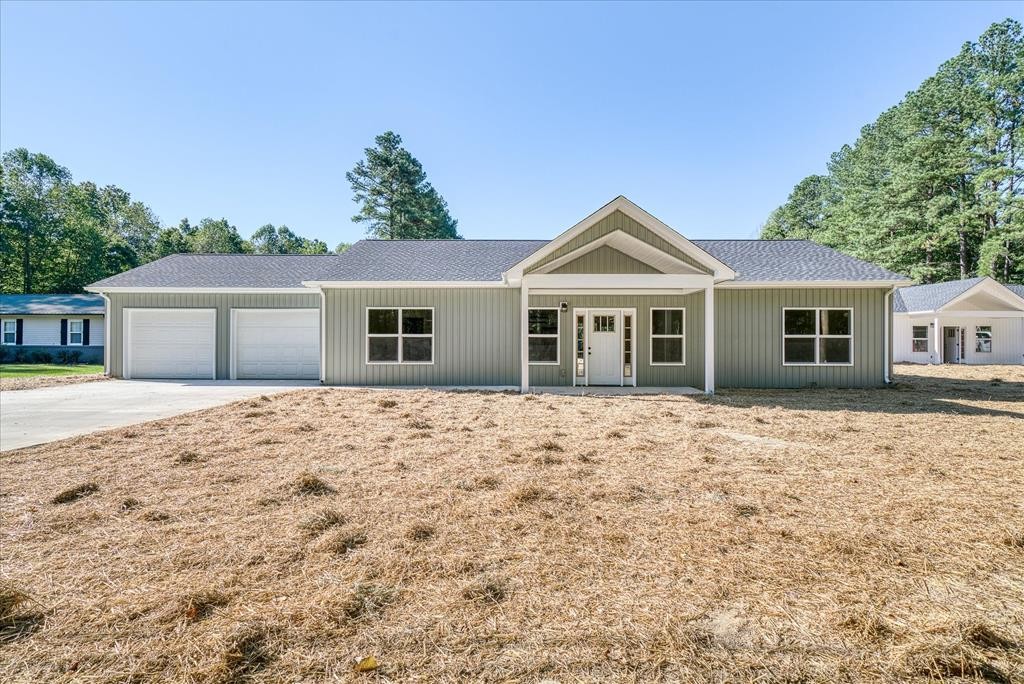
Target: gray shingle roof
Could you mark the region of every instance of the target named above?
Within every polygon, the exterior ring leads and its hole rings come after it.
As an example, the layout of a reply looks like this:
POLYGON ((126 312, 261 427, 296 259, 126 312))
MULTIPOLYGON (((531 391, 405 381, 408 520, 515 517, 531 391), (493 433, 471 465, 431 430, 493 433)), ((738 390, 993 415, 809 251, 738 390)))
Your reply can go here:
POLYGON ((737 272, 737 281, 833 281, 910 280, 905 277, 876 265, 850 256, 810 241, 802 240, 693 240, 695 244, 737 272))
POLYGON ((932 311, 939 308, 984 280, 983 276, 969 279, 899 288, 894 295, 893 302, 893 310, 898 313, 920 311, 932 311))
POLYGON ((92 288, 117 287, 146 287, 191 288, 195 287, 254 288, 301 288, 303 280, 316 280, 341 257, 334 255, 250 255, 228 254, 175 254, 91 284, 92 288))
MULTIPOLYGON (((932 311, 937 310, 965 292, 987 279, 986 277, 975 277, 975 278, 899 288, 896 292, 893 299, 893 310, 898 313, 932 311)), ((1015 294, 1024 298, 1024 285, 1005 285, 1015 294)))
MULTIPOLYGON (((91 287, 227 287, 282 288, 301 287, 301 281, 500 281, 502 273, 547 244, 546 240, 361 240, 342 255, 265 255, 184 254, 171 256, 95 283, 91 287)), ((889 281, 906 279, 898 274, 809 241, 715 240, 696 240, 696 245, 735 270, 739 281, 889 281)))
POLYGON ((38 294, 28 295, 0 295, 0 314, 10 315, 63 314, 95 315, 104 313, 104 299, 98 295, 38 294))
POLYGON ((338 259, 324 280, 403 281, 499 281, 503 272, 548 243, 544 240, 363 240, 356 243, 338 259))

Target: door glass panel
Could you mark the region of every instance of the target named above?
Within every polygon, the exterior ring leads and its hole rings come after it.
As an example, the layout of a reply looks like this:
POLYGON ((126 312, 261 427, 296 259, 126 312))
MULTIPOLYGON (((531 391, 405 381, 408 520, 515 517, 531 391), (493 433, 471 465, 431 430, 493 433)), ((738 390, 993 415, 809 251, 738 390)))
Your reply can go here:
POLYGON ((593 332, 615 332, 615 320, 616 316, 612 315, 594 315, 594 321, 593 332))
POLYGON ((585 351, 584 347, 585 325, 585 317, 581 315, 576 316, 576 373, 577 377, 583 377, 585 374, 585 351))

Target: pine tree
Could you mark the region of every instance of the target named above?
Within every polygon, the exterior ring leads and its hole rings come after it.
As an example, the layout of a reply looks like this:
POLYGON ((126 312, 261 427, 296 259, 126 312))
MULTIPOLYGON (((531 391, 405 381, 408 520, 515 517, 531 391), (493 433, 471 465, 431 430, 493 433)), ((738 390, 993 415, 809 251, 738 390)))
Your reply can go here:
POLYGON ((353 170, 345 175, 354 192, 354 200, 361 205, 359 213, 353 217, 353 221, 366 224, 369 236, 384 239, 459 239, 456 220, 451 217, 445 201, 427 180, 421 164, 401 144, 402 138, 391 130, 376 137, 375 146, 365 150, 366 159, 358 162, 353 170))

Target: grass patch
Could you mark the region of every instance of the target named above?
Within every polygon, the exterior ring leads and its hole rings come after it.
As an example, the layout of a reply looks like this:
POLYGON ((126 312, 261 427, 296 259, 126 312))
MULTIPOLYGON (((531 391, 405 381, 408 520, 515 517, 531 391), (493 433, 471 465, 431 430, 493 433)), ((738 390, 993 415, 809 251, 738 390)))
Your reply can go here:
POLYGON ((291 488, 296 494, 306 496, 320 496, 332 494, 336 492, 335 488, 317 476, 309 472, 303 472, 291 483, 291 488))
POLYGON ((78 375, 103 374, 103 364, 85 364, 71 365, 49 364, 12 364, 2 363, 0 367, 0 380, 5 379, 27 378, 43 376, 52 377, 78 375))

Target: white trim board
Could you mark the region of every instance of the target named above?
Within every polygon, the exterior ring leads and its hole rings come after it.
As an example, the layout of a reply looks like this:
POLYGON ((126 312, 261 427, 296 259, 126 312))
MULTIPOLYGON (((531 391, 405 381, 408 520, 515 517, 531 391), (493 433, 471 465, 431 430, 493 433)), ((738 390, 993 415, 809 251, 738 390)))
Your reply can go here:
POLYGON ((538 274, 551 273, 559 268, 580 258, 602 247, 607 246, 627 256, 637 260, 663 273, 707 275, 699 269, 621 230, 617 229, 541 266, 531 273, 538 274))
POLYGON ((99 288, 85 287, 86 291, 102 294, 127 294, 131 293, 150 294, 313 294, 308 287, 286 288, 250 288, 228 287, 105 287, 99 288))

